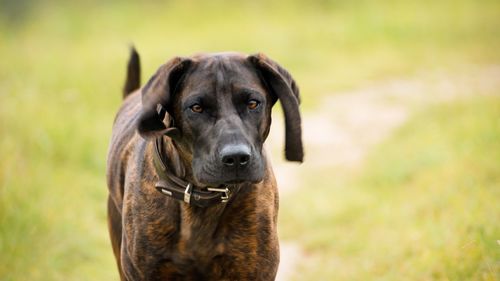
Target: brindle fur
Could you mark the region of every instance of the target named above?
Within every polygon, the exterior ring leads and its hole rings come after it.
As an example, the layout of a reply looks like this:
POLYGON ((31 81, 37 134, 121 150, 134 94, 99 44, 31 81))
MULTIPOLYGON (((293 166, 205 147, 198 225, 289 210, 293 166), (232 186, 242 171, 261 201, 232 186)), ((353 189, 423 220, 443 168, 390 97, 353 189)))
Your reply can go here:
MULTIPOLYGON (((262 55, 248 56, 237 54, 197 55, 188 59, 174 59, 163 66, 168 68, 167 73, 158 72, 143 89, 138 89, 127 95, 115 119, 108 157, 107 179, 109 188, 108 209, 108 222, 112 245, 119 269, 121 280, 274 280, 279 262, 279 244, 277 236, 278 190, 272 169, 262 145, 269 131, 271 107, 277 99, 283 100, 283 93, 276 93, 279 87, 287 87, 293 95, 298 106, 298 89, 290 75, 275 63, 262 55), (209 136, 187 120, 181 104, 196 88, 196 84, 203 84, 218 93, 207 93, 208 97, 218 100, 216 104, 227 103, 227 109, 217 104, 215 120, 223 119, 232 105, 225 100, 236 94, 231 91, 234 81, 250 81, 255 89, 261 91, 265 99, 260 117, 239 117, 245 119, 218 129, 223 131, 229 128, 252 146, 253 170, 263 170, 260 172, 245 171, 244 176, 228 173, 205 176, 200 172, 193 171, 193 162, 215 161, 211 150, 218 150, 217 142, 225 144, 228 137, 221 132, 209 136), (168 156, 169 165, 177 175, 183 170, 186 179, 199 187, 231 181, 235 188, 231 201, 206 208, 195 207, 161 194, 153 187, 158 178, 153 165, 153 137, 163 134, 172 118, 181 134, 174 137, 164 136, 164 155, 168 156), (156 116, 150 110, 158 103, 164 104, 168 111, 167 116, 156 116), (172 81, 172 73, 179 64, 187 60, 191 62, 172 81), (266 73, 265 66, 270 66, 280 75, 266 73), (197 151, 196 145, 205 146, 204 152, 197 151), (285 84, 280 84, 272 79, 284 80, 285 84), (161 118, 162 125, 151 119, 161 118), (216 79, 223 74, 227 79, 216 79), (208 65, 221 65, 214 68, 208 65), (237 131, 252 130, 244 133, 237 131), (245 120, 251 118, 260 120, 245 120)), ((138 85, 139 75, 134 74, 134 69, 138 70, 138 55, 134 50, 131 58, 137 62, 129 64, 129 72, 125 90, 132 91, 131 85, 138 85)), ((287 158, 294 160, 302 160, 302 147, 288 147, 287 158)), ((297 122, 300 137, 300 116, 295 116, 296 120, 286 120, 291 123, 297 122)))

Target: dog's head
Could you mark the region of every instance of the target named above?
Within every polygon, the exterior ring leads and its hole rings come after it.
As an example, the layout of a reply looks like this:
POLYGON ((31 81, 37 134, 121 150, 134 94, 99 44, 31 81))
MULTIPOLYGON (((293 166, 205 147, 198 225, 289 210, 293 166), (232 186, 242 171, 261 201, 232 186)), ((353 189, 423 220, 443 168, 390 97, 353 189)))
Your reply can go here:
POLYGON ((299 90, 290 74, 275 62, 261 54, 248 56, 235 53, 218 53, 220 54, 199 55, 188 58, 177 57, 163 64, 142 90, 142 112, 138 122, 138 132, 145 138, 155 138, 166 134, 172 137, 181 154, 190 161, 194 179, 204 185, 216 186, 223 184, 246 182, 260 182, 264 176, 266 163, 262 155, 262 146, 269 133, 271 121, 271 110, 277 99, 281 103, 285 117, 286 132, 285 155, 289 161, 303 161, 303 152, 301 134, 301 120, 299 110, 299 90), (171 121, 165 124, 165 112, 161 108, 167 111, 171 121))

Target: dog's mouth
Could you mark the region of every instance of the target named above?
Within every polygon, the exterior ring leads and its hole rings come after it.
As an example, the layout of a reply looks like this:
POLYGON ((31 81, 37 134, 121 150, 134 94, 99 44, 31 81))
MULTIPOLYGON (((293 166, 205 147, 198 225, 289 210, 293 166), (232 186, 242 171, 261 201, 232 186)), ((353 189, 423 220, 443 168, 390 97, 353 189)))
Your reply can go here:
POLYGON ((213 187, 217 188, 224 187, 230 185, 238 185, 248 183, 257 183, 262 181, 262 177, 258 174, 252 173, 254 174, 247 174, 243 176, 229 177, 215 177, 205 174, 199 175, 199 177, 196 177, 196 182, 198 182, 200 187, 213 187))
POLYGON ((227 185, 232 185, 245 183, 247 181, 240 179, 233 179, 235 180, 231 180, 227 181, 223 184, 220 186, 227 185))
POLYGON ((224 188, 228 186, 234 185, 238 185, 248 183, 252 183, 261 182, 259 181, 240 179, 232 179, 230 180, 226 180, 212 181, 214 180, 208 181, 198 181, 198 186, 199 186, 206 189, 207 188, 224 188))

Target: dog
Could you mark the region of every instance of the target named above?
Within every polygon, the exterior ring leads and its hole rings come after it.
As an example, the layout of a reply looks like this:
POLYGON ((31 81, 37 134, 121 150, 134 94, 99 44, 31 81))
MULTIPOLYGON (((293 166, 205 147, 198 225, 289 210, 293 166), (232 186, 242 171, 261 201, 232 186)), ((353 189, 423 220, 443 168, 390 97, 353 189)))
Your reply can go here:
POLYGON ((112 247, 117 263, 121 280, 274 280, 279 266, 279 244, 277 233, 278 193, 275 177, 263 145, 270 131, 272 106, 279 100, 285 116, 285 158, 290 161, 303 162, 299 89, 289 72, 274 61, 262 54, 248 55, 232 52, 194 55, 190 57, 176 57, 163 64, 144 86, 140 89, 140 58, 136 50, 132 47, 123 95, 124 101, 115 118, 107 160, 108 210, 108 223, 112 247))

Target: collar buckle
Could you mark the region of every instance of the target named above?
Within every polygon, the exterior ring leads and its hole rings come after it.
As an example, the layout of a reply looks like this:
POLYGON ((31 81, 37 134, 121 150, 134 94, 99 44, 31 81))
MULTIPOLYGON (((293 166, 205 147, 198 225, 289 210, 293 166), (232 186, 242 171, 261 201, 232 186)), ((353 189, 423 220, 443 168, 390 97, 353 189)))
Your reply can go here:
POLYGON ((225 203, 229 201, 230 194, 230 190, 226 187, 227 188, 216 188, 208 187, 207 190, 209 191, 218 192, 222 193, 221 198, 220 197, 222 203, 225 203))

